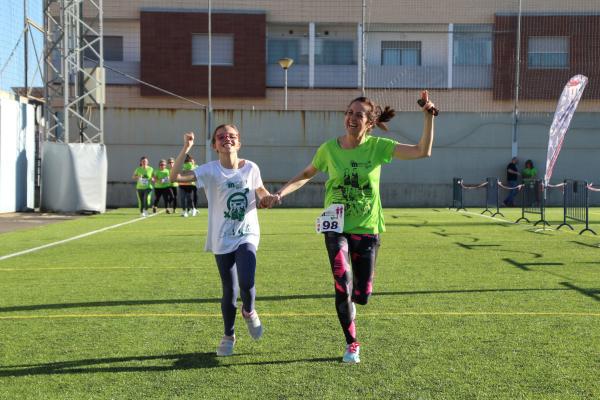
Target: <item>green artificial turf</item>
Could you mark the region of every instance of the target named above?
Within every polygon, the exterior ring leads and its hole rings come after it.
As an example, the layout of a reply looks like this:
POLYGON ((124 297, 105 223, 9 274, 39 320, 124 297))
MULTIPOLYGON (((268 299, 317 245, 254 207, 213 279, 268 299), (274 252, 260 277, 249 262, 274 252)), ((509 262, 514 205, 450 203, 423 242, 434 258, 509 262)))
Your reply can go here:
MULTIPOLYGON (((458 212, 442 209, 386 209, 387 232, 382 235, 373 295, 368 305, 357 308, 357 331, 361 346, 361 365, 341 364, 345 342, 335 313, 333 284, 322 237, 313 232, 317 209, 281 209, 259 211, 262 235, 257 268, 257 308, 265 327, 265 337, 254 343, 238 317, 236 354, 228 358, 216 358, 214 352, 222 334, 220 311, 220 283, 213 256, 203 251, 207 221, 205 209, 194 219, 162 214, 57 245, 0 261, 0 399, 517 399, 600 399, 600 236, 578 235, 581 223, 575 229, 543 230, 530 224, 512 224, 519 216, 519 209, 506 209, 507 222, 480 216, 481 209, 458 212)), ((104 214, 0 235, 0 257, 139 218, 136 209, 118 209, 104 214)), ((562 209, 550 209, 547 216, 554 228, 560 222, 562 209)), ((600 210, 593 209, 590 220, 600 222, 600 210)), ((590 227, 600 232, 600 223, 590 227)))

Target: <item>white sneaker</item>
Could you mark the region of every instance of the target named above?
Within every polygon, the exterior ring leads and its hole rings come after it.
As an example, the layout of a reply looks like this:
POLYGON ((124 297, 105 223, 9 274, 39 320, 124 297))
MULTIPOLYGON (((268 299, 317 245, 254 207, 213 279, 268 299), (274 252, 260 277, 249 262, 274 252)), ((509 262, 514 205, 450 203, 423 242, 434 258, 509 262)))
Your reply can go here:
POLYGON ((234 347, 236 341, 235 336, 228 336, 224 335, 220 342, 219 346, 217 347, 216 354, 218 356, 229 356, 233 355, 233 351, 234 347))
POLYGON ((188 212, 186 211, 184 211, 182 215, 182 217, 187 218, 188 216, 188 212))
POLYGON ((192 211, 192 216, 194 217, 196 216, 198 212, 197 209, 194 208, 192 211))
POLYGON ((144 217, 147 217, 148 215, 147 211, 145 209, 142 213, 143 218, 144 217))
POLYGON ((242 315, 247 325, 249 333, 253 339, 257 340, 260 339, 263 333, 263 328, 260 320, 256 311, 257 310, 253 310, 249 313, 245 312, 242 306, 242 315))
POLYGON ((145 217, 145 215, 143 211, 140 215, 140 217, 145 217))
POLYGON ((342 360, 344 363, 355 364, 360 363, 360 356, 359 358, 360 350, 360 345, 357 341, 346 346, 346 350, 342 360))

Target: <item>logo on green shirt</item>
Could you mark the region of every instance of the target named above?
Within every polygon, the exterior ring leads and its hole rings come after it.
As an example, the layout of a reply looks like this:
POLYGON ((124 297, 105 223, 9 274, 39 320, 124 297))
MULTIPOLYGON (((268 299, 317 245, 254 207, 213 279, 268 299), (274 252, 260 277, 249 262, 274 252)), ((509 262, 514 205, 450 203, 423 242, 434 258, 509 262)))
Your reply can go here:
POLYGON ((358 215, 365 215, 371 212, 372 207, 373 191, 367 176, 372 167, 371 161, 361 163, 353 160, 350 160, 350 168, 344 169, 343 185, 333 186, 333 201, 336 203, 341 203, 345 205, 345 211, 348 216, 358 215), (367 173, 361 176, 359 172, 361 169, 367 173))

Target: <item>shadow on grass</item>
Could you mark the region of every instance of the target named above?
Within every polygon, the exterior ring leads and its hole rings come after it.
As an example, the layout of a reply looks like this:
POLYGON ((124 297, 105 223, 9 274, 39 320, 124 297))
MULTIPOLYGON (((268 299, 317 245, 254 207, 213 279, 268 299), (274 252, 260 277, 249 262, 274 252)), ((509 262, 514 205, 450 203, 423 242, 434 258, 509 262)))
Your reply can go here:
MULTIPOLYGON (((146 300, 130 300, 95 302, 63 303, 0 307, 0 313, 25 311, 48 310, 78 308, 103 307, 134 306, 172 304, 220 304, 221 298, 196 298, 192 299, 168 299, 146 300)), ((406 291, 382 292, 374 292, 372 297, 389 296, 403 296, 426 295, 451 294, 488 293, 513 292, 552 291, 569 290, 561 288, 490 288, 488 289, 438 290, 406 291)), ((323 294, 300 294, 265 296, 257 296, 256 301, 260 302, 314 299, 333 299, 335 295, 333 291, 331 293, 323 294)), ((541 263, 535 265, 556 265, 551 263, 541 263)))
POLYGON ((573 284, 569 282, 560 282, 560 284, 571 290, 574 290, 579 293, 591 298, 596 301, 600 302, 600 289, 594 288, 582 288, 573 284))
POLYGON ((324 362, 340 361, 340 357, 264 361, 238 362, 244 354, 238 354, 226 358, 230 363, 221 363, 215 353, 186 353, 184 354, 174 354, 147 356, 114 357, 110 358, 86 359, 69 361, 19 365, 0 366, 0 377, 16 377, 40 375, 77 374, 106 373, 141 372, 171 371, 242 366, 324 362), (134 364, 146 363, 158 360, 161 364, 172 361, 171 365, 117 365, 121 363, 134 364))
POLYGON ((532 262, 522 263, 509 258, 503 258, 502 260, 507 263, 525 271, 531 271, 530 267, 545 266, 564 266, 564 263, 558 262, 532 262))
POLYGON ((571 241, 571 243, 574 243, 579 245, 596 249, 600 249, 600 244, 591 244, 583 242, 577 241, 571 241))

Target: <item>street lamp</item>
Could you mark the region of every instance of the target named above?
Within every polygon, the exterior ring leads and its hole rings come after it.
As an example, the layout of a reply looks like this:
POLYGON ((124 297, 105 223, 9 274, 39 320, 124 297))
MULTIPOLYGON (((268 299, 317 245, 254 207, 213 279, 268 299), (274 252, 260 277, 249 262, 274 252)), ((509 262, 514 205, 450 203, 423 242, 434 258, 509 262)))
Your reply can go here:
POLYGON ((292 58, 283 58, 278 60, 278 62, 281 67, 284 71, 284 82, 285 104, 285 110, 289 109, 288 108, 288 100, 287 85, 288 87, 287 72, 288 70, 292 65, 294 61, 292 58))

